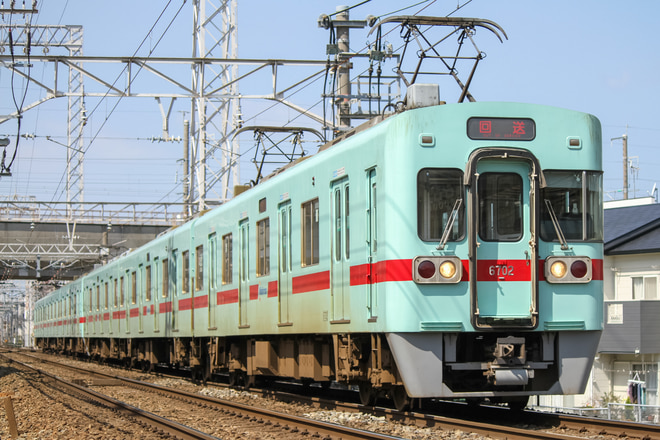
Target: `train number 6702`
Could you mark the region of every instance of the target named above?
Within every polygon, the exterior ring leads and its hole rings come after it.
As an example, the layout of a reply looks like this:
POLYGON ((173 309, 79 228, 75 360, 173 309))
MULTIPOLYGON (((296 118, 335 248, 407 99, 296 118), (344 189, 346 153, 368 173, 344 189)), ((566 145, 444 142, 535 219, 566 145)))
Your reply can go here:
POLYGON ((497 264, 499 265, 493 265, 489 267, 489 275, 494 276, 502 277, 503 276, 513 276, 514 274, 514 268, 513 266, 501 265, 497 264))

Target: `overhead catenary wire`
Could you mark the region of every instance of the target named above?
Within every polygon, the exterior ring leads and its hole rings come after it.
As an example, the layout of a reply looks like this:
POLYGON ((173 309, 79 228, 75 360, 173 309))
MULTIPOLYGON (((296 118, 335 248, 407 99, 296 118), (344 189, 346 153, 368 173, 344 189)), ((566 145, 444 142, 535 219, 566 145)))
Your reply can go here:
MULTIPOLYGON (((123 96, 120 96, 110 111, 103 120, 100 126, 92 138, 83 151, 83 155, 89 150, 94 143, 97 137, 122 100, 123 96)), ((150 57, 158 46, 180 13, 188 0, 183 0, 179 8, 167 26, 149 52, 146 58, 150 57)), ((165 6, 152 26, 134 52, 133 56, 136 56, 139 51, 148 39, 155 28, 162 18, 172 2, 172 0, 170 0, 165 6)), ((88 118, 91 117, 109 95, 112 88, 123 75, 128 67, 128 63, 117 76, 115 80, 108 89, 106 93, 88 115, 88 118)), ((63 174, 53 195, 54 200, 63 194, 59 192, 66 175, 66 170, 63 174)), ((144 67, 140 66, 128 85, 129 88, 144 67)))

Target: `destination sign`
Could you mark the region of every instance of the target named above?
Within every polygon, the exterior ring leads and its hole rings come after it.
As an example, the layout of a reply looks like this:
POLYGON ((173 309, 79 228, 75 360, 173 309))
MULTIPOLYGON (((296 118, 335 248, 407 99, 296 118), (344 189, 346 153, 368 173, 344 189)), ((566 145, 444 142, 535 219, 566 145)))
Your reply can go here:
POLYGON ((529 118, 500 118, 474 117, 467 120, 467 134, 470 139, 477 140, 509 140, 527 141, 535 139, 535 122, 529 118))

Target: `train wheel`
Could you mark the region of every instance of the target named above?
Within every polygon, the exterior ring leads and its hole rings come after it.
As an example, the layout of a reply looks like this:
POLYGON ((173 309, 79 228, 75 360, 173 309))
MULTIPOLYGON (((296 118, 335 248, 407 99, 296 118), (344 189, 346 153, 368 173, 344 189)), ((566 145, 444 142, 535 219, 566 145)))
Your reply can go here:
POLYGON ((242 380, 242 372, 239 370, 234 370, 229 373, 229 385, 233 387, 235 387, 241 385, 242 380))
POLYGON ((406 391, 404 386, 399 385, 392 387, 389 391, 390 396, 393 402, 396 409, 400 411, 406 411, 410 410, 411 406, 411 400, 406 391))
POLYGON ((505 399, 505 401, 510 409, 513 411, 520 412, 524 410, 527 405, 529 398, 528 396, 519 396, 521 397, 516 397, 505 399))
POLYGON ((144 361, 141 361, 141 368, 142 372, 146 373, 150 373, 153 369, 153 366, 150 361, 146 360, 142 360, 144 361))
POLYGON ((359 383, 359 395, 361 404, 367 406, 374 406, 376 398, 376 394, 370 381, 363 381, 359 383))

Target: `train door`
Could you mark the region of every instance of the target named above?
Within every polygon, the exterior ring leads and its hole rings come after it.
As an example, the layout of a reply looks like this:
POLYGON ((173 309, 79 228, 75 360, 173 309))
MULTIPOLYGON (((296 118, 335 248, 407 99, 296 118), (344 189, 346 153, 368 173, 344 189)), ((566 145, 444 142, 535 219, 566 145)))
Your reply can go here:
POLYGON ((278 283, 279 319, 279 324, 290 324, 291 322, 289 311, 289 303, 292 293, 292 272, 291 227, 291 214, 292 210, 290 200, 279 205, 278 212, 278 216, 279 220, 278 225, 279 229, 278 252, 278 264, 279 268, 278 272, 279 276, 278 283))
POLYGON ((377 176, 375 168, 368 171, 367 206, 367 219, 366 223, 367 229, 366 234, 367 252, 369 272, 369 276, 367 285, 368 291, 367 302, 368 318, 371 322, 377 320, 377 290, 378 284, 373 282, 373 264, 376 260, 378 239, 377 236, 377 206, 376 202, 377 188, 376 178, 377 176))
POLYGON ((507 151, 500 156, 494 155, 488 156, 487 160, 478 161, 470 176, 470 227, 471 249, 470 271, 473 323, 477 327, 516 327, 533 328, 537 321, 536 245, 535 202, 538 189, 538 169, 535 162, 521 159, 530 159, 524 154, 520 157, 507 151))
POLYGON ((180 279, 180 275, 178 270, 179 262, 179 254, 178 250, 173 250, 170 260, 170 266, 168 271, 169 275, 169 281, 171 296, 171 327, 172 331, 178 331, 178 311, 179 307, 178 298, 180 296, 179 289, 181 284, 180 279))
POLYGON ((349 187, 348 178, 343 179, 332 183, 331 194, 331 225, 332 229, 331 246, 331 276, 332 322, 349 322, 349 315, 350 303, 349 299, 350 289, 350 265, 349 261, 350 253, 349 203, 349 187))
POLYGON ((218 279, 218 252, 217 237, 215 233, 211 233, 208 238, 208 288, 206 289, 208 296, 207 322, 209 329, 216 329, 216 322, 215 318, 217 301, 218 279))
POLYGON ((249 223, 247 218, 239 223, 239 327, 248 327, 248 317, 247 308, 249 300, 249 223))
POLYGON ((153 328, 154 332, 159 332, 159 325, 160 303, 160 284, 161 276, 160 269, 161 271, 160 265, 161 263, 158 257, 156 257, 152 265, 151 281, 152 289, 153 311, 154 326, 153 328))
POLYGON ((144 331, 144 312, 144 305, 145 279, 145 269, 144 265, 140 265, 137 272, 136 293, 135 300, 138 311, 138 331, 143 334, 144 331))

